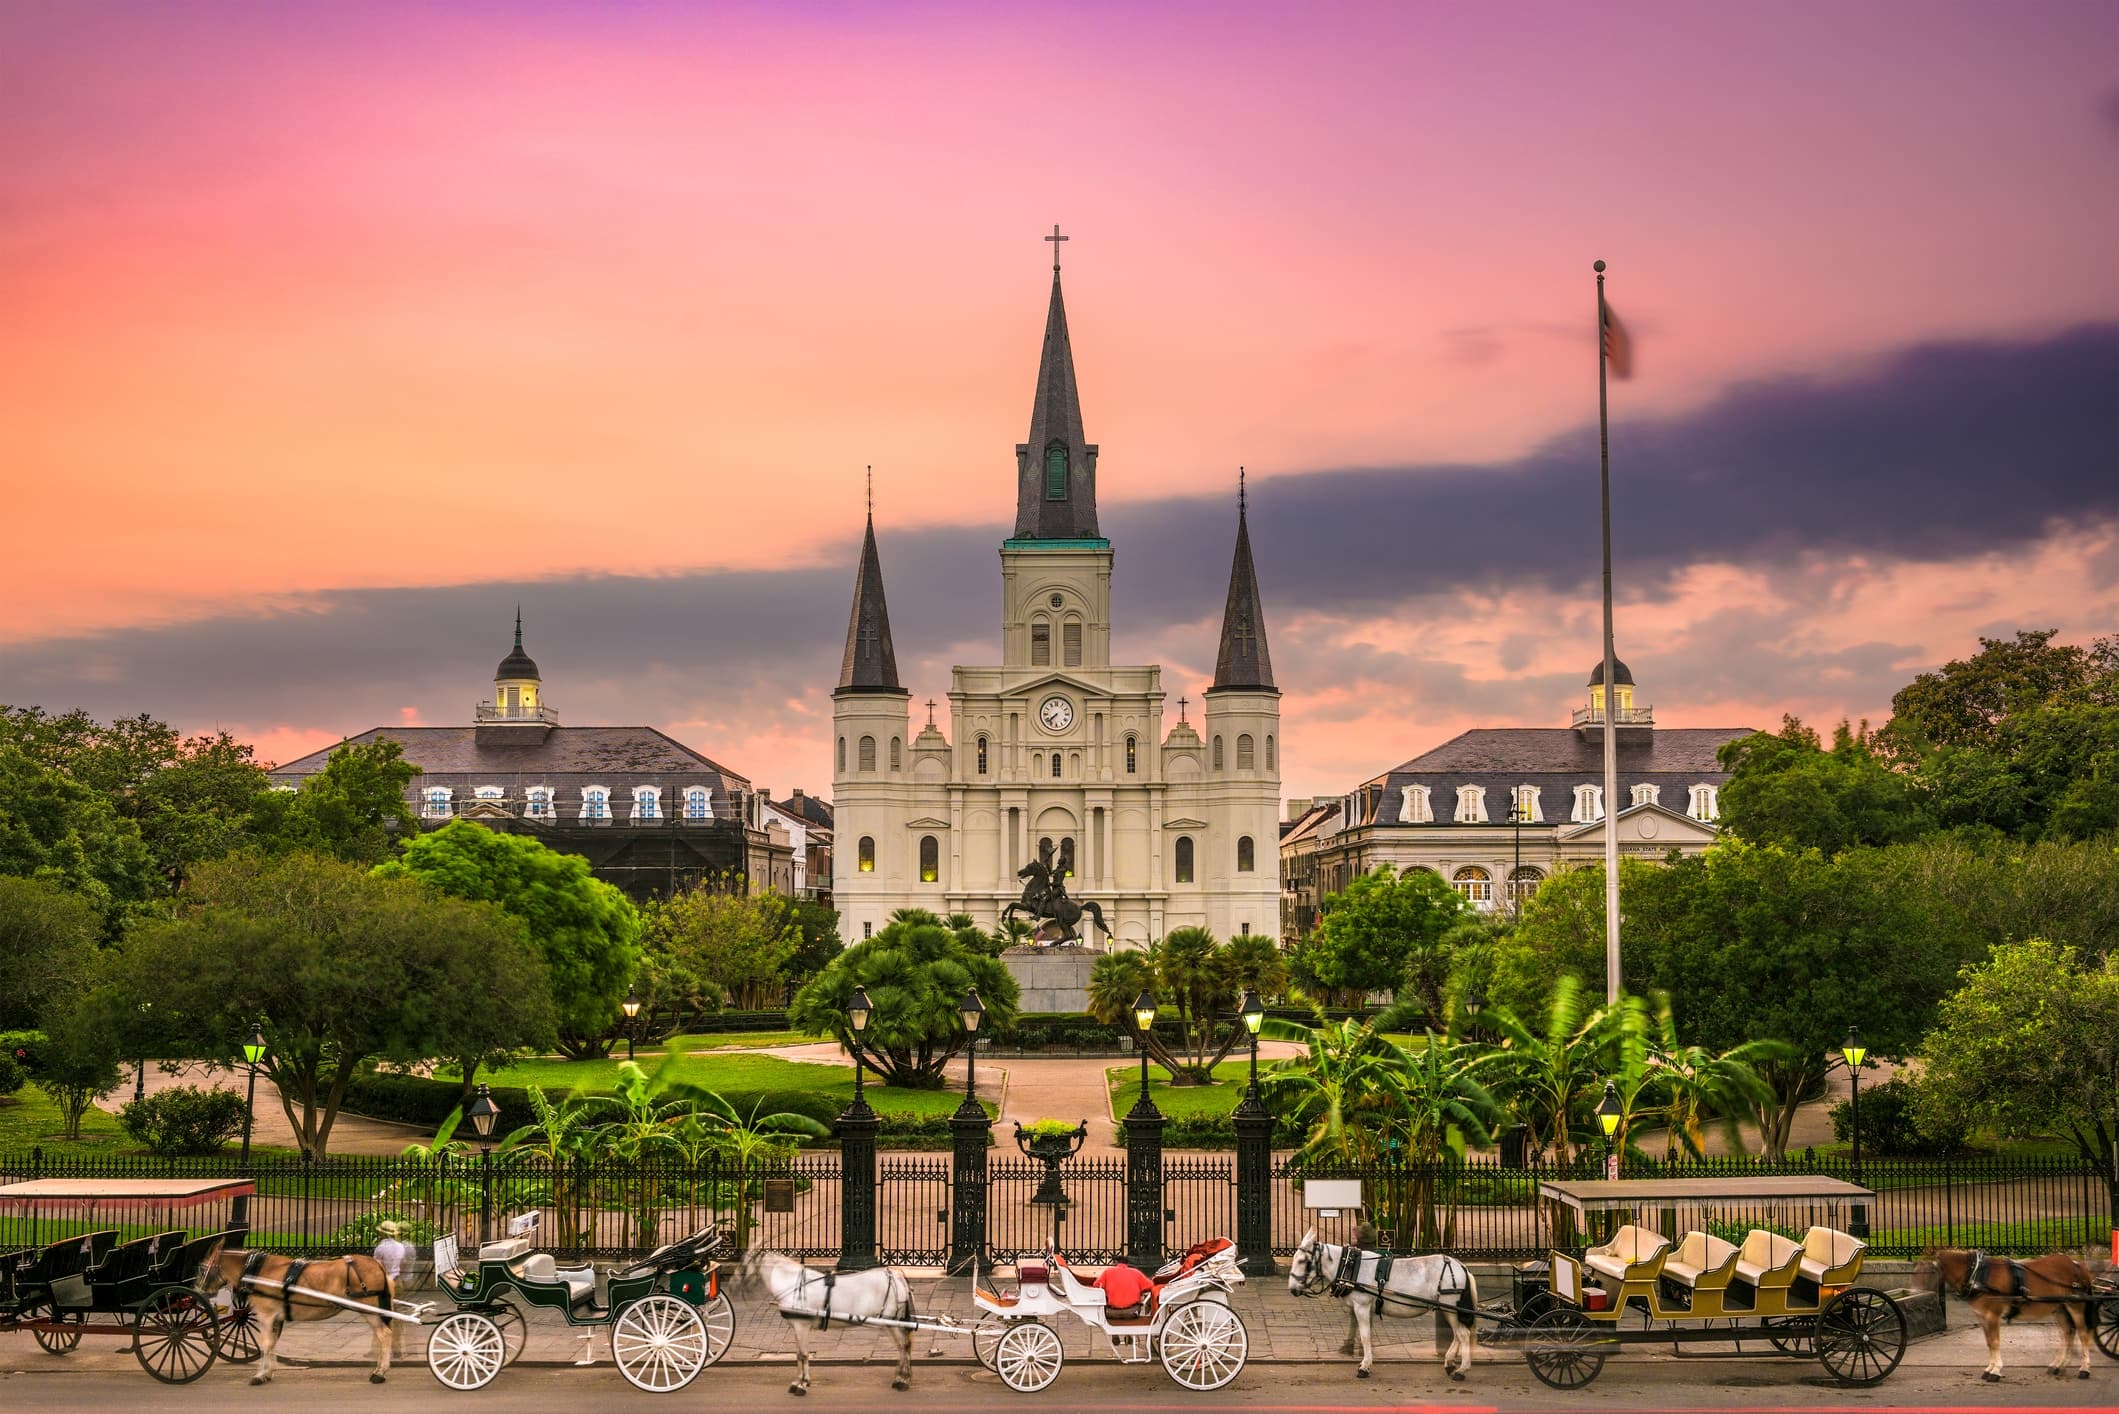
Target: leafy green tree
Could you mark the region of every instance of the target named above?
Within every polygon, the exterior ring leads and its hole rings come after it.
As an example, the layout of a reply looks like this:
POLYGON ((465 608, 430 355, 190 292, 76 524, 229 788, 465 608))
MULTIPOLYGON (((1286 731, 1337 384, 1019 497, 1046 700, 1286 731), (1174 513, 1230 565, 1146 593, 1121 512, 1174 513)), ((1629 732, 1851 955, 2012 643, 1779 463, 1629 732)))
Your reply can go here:
POLYGON ((787 967, 802 946, 802 935, 785 900, 774 894, 752 895, 704 884, 650 904, 644 912, 642 932, 647 951, 666 955, 738 1009, 760 1010, 782 1002, 787 967))
POLYGON ((2106 1172, 2119 1132, 2119 953, 2089 959, 2075 949, 2039 938, 1998 946, 1986 960, 1963 970, 1960 987, 1942 1001, 1935 1026, 1919 1046, 1923 1067, 1917 1103, 1923 1128, 1943 1132, 1974 1125, 1990 1126, 2008 1137, 2066 1133, 2091 1168, 2106 1172))
POLYGON ((61 999, 46 1009, 43 1018, 44 1039, 36 1046, 32 1081, 60 1110, 65 1138, 79 1141, 82 1120, 90 1106, 117 1089, 122 1078, 120 1044, 103 1008, 89 998, 76 994, 61 999))
MULTIPOLYGON (((1488 1004, 1522 1017, 1545 1013, 1559 979, 1568 975, 1599 996, 1605 991, 1606 960, 1604 874, 1601 864, 1555 871, 1524 904, 1512 930, 1492 941, 1485 987, 1488 1004)), ((1659 866, 1631 859, 1621 859, 1621 892, 1629 914, 1636 908, 1645 872, 1659 866)))
POLYGON ((406 788, 420 773, 420 768, 402 758, 401 744, 381 738, 370 743, 345 743, 333 751, 323 770, 305 780, 295 793, 269 792, 258 804, 259 831, 281 848, 323 854, 351 863, 375 865, 392 857, 397 840, 410 840, 418 831, 418 819, 404 797, 406 788))
POLYGON ((135 824, 119 815, 107 798, 58 769, 41 763, 12 746, 0 746, 0 875, 45 878, 83 896, 103 915, 106 928, 113 929, 127 912, 159 891, 151 859, 135 824))
POLYGON ((984 1028, 1001 1031, 1015 1022, 1020 994, 1012 976, 971 934, 954 932, 930 916, 893 919, 873 937, 851 945, 799 991, 789 1012, 790 1022, 799 1029, 834 1036, 893 1085, 927 1089, 941 1088, 945 1063, 962 1049, 965 1035, 958 1010, 969 988, 976 984, 986 1012, 984 1028), (856 1041, 848 1021, 847 1007, 856 986, 865 986, 875 1009, 866 1032, 856 1041))
POLYGON ((1374 1165, 1381 1161, 1388 1136, 1387 1120, 1397 1104, 1403 1064, 1379 1032, 1379 1023, 1393 1012, 1404 1015, 1406 1009, 1396 1008, 1366 1021, 1327 1022, 1320 1011, 1313 1026, 1268 1017, 1261 1026, 1262 1038, 1302 1043, 1303 1055, 1276 1065, 1261 1077, 1261 1087, 1276 1113, 1291 1114, 1306 1126, 1305 1138, 1296 1155, 1299 1162, 1374 1165))
POLYGON ((157 868, 172 889, 179 887, 194 867, 252 844, 257 837, 259 803, 269 790, 265 770, 253 758, 253 748, 224 732, 185 739, 131 794, 128 805, 157 868))
POLYGON ((1450 969, 1441 941, 1469 910, 1469 904, 1432 870, 1412 869, 1400 874, 1385 865, 1325 899, 1315 941, 1304 953, 1304 967, 1319 988, 1346 998, 1349 1005, 1358 1005, 1369 993, 1406 988, 1430 1008, 1429 1016, 1442 1016, 1442 990, 1450 969))
POLYGON ((1865 723, 1859 731, 1842 721, 1829 751, 1823 749, 1815 732, 1790 715, 1779 733, 1758 733, 1723 744, 1718 758, 1731 775, 1719 794, 1722 827, 1753 843, 1819 849, 1828 855, 1856 846, 1894 843, 1918 837, 1933 825, 1912 781, 1878 756, 1865 723))
POLYGON ((50 999, 84 990, 102 921, 89 901, 49 880, 0 876, 0 1031, 35 1027, 50 999))
POLYGON ((798 938, 797 947, 781 968, 782 979, 787 986, 795 987, 821 972, 845 948, 838 927, 838 913, 831 906, 812 899, 793 898, 780 900, 789 924, 794 928, 798 938))
POLYGON ((1892 698, 1893 717, 1885 732, 1893 748, 1906 759, 1917 759, 1939 748, 1992 748, 1999 745, 2006 721, 2021 712, 2088 688, 2109 655, 2076 645, 2054 643, 2057 630, 2018 631, 2013 639, 1980 638, 1981 652, 1968 659, 1954 660, 1938 670, 1921 674, 1892 698))
POLYGON ((498 833, 471 821, 459 820, 407 843, 400 858, 377 867, 379 877, 409 876, 455 898, 493 904, 522 923, 542 956, 560 1049, 574 1059, 602 1057, 639 964, 640 915, 620 890, 595 878, 583 857, 556 852, 532 837, 498 833))
POLYGON ((199 868, 187 890, 185 915, 139 928, 129 935, 95 1001, 120 1047, 145 1055, 150 1045, 181 1044, 185 1052, 231 1064, 256 1025, 268 1044, 262 1070, 274 1084, 304 1153, 323 1154, 348 1082, 381 1059, 408 1064, 447 1054, 467 1030, 518 1021, 531 1041, 543 983, 536 952, 524 938, 521 924, 497 909, 448 897, 409 878, 378 877, 366 869, 309 854, 271 858, 245 854, 199 868))
POLYGON ((1586 1132, 1588 1116, 1602 1090, 1609 1059, 1626 1016, 1623 1008, 1593 1007, 1579 979, 1570 974, 1557 979, 1543 1016, 1533 1027, 1505 1007, 1489 1008, 1479 1019, 1480 1028, 1498 1033, 1501 1043, 1482 1063, 1481 1073, 1514 1120, 1525 1125, 1533 1149, 1550 1149, 1561 1167, 1571 1164, 1575 1146, 1586 1132))

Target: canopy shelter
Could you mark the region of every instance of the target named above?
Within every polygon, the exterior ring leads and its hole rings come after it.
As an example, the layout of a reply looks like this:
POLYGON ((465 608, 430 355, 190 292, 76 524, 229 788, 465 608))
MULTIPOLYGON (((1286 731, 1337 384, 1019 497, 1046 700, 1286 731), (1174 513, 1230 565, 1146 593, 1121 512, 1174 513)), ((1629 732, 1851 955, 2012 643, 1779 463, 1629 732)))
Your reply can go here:
POLYGON ((249 1200, 256 1188, 251 1179, 172 1177, 168 1178, 43 1178, 0 1185, 0 1246, 39 1245, 69 1237, 100 1224, 126 1229, 171 1229, 179 1226, 200 1232, 247 1227, 249 1200), (189 1211, 220 1204, 221 1212, 210 1215, 189 1211))
POLYGON ((1830 1176, 1765 1174, 1702 1178, 1540 1181, 1538 1195, 1540 1213, 1560 1228, 1579 1228, 1589 1215, 1625 1214, 1676 1242, 1686 1231, 1716 1225, 1726 1228, 1763 1227, 1798 1236, 1812 1224, 1844 1229, 1852 1221, 1866 1225, 1866 1207, 1875 1197, 1874 1191, 1830 1176))

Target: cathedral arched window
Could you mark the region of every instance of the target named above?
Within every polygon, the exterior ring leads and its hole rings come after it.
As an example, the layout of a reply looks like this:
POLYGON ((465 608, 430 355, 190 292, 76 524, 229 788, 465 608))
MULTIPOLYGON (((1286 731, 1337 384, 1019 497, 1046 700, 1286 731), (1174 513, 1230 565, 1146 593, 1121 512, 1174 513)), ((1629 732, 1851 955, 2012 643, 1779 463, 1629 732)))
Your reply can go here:
POLYGON ((1083 626, 1079 620, 1070 619, 1062 624, 1062 666, 1080 666, 1082 661, 1082 641, 1083 626))
POLYGON ((1223 737, 1217 734, 1213 739, 1212 748, 1212 766, 1216 771, 1223 769, 1225 764, 1224 741, 1223 737))
POLYGON ((891 770, 896 771, 902 768, 902 746, 901 739, 895 736, 891 739, 889 753, 889 765, 891 770))
POLYGON ((1051 659, 1051 633, 1049 621, 1042 617, 1033 620, 1030 631, 1030 642, 1031 662, 1032 666, 1049 666, 1051 659))
POLYGON ((1071 837, 1066 837, 1061 840, 1057 868, 1063 877, 1072 878, 1075 873, 1073 865, 1075 853, 1075 840, 1071 837))
POLYGON ((920 878, 922 882, 933 883, 938 881, 938 839, 932 835, 923 835, 919 845, 919 858, 920 878))
POLYGON ((1277 759, 1275 737, 1269 733, 1266 737, 1266 770, 1271 771, 1277 770, 1277 759))
POLYGON ((843 773, 846 768, 846 741, 845 737, 840 737, 837 742, 836 765, 837 770, 843 773))
POLYGON ((1255 871, 1255 843, 1251 836, 1243 836, 1238 839, 1236 864, 1237 872, 1246 873, 1255 871))
POLYGON ((1255 740, 1251 734, 1243 733, 1238 736, 1236 744, 1236 764, 1238 770, 1251 770, 1255 768, 1255 740))
POLYGON ((1052 443, 1046 451, 1046 496, 1048 500, 1058 501, 1066 499, 1068 487, 1068 451, 1064 444, 1052 443))
POLYGON ((1062 777, 1062 753, 1054 752, 1051 757, 1051 775, 1055 780, 1062 777))
POLYGON ((989 773, 989 740, 985 735, 981 735, 976 738, 975 748, 976 760, 976 773, 983 776, 989 773))
POLYGON ((857 853, 857 867, 859 872, 872 873, 875 867, 875 843, 873 837, 863 836, 858 840, 857 853))
POLYGON ((1127 774, 1137 774, 1138 766, 1138 740, 1136 736, 1130 734, 1125 738, 1124 747, 1125 769, 1127 774))
POLYGON ((864 736, 859 739, 858 752, 858 768, 864 772, 873 772, 876 768, 876 742, 873 736, 864 736))
POLYGON ((1194 882, 1194 842, 1190 836, 1180 836, 1175 843, 1175 883, 1188 884, 1194 882))

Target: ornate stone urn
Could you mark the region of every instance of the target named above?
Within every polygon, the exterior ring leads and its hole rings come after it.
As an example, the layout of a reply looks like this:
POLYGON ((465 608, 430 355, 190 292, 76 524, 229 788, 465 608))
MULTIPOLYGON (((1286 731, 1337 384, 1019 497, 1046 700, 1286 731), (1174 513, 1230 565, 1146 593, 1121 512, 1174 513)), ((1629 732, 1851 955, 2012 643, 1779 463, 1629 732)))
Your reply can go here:
POLYGON ((1086 1120, 1068 1128, 1057 1120, 1039 1120, 1027 1127, 1017 1121, 1015 1138, 1019 1149, 1026 1157, 1038 1160, 1045 1165, 1045 1174, 1036 1192, 1029 1201, 1033 1204, 1064 1205, 1068 1202, 1058 1175, 1058 1166, 1076 1154, 1086 1139, 1086 1120))

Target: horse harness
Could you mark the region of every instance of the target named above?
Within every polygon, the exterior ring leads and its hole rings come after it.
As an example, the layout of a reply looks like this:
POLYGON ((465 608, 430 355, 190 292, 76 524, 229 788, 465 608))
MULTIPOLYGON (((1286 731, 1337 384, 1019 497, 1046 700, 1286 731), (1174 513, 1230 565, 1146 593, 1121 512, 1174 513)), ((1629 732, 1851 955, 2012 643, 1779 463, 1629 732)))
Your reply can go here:
POLYGON ((2014 1320, 2025 1305, 2064 1302, 2066 1297, 2033 1297, 2028 1290, 2030 1274, 2024 1263, 2012 1258, 1995 1258, 1984 1252, 1975 1250, 1971 1255, 1964 1280, 1957 1293, 1961 1299, 1969 1301, 1979 1297, 1990 1297, 2007 1301, 2010 1305, 2003 1319, 2014 1320), (1990 1281, 1990 1271, 1998 1261, 2007 1269, 2011 1290, 1997 1290, 1990 1281))
POLYGON ((824 1293, 820 1312, 790 1311, 782 1307, 779 1312, 783 1319, 816 1319, 818 1332, 828 1330, 831 1318, 830 1303, 836 1280, 836 1269, 826 1269, 819 1273, 805 1267, 803 1279, 797 1286, 795 1294, 798 1298, 813 1278, 821 1277, 824 1293))
POLYGON ((1397 1255, 1389 1252, 1374 1252, 1376 1260, 1372 1282, 1365 1284, 1358 1279, 1363 1258, 1371 1254, 1356 1246, 1350 1245, 1342 1249, 1342 1257, 1330 1283, 1330 1293, 1334 1298, 1343 1299, 1353 1294, 1366 1294, 1374 1297, 1380 1306, 1394 1301, 1413 1309, 1439 1309, 1447 1303, 1441 1298, 1462 1297, 1469 1288, 1468 1274, 1457 1259, 1445 1256, 1443 1271, 1437 1285, 1436 1300, 1430 1301, 1387 1290, 1397 1255))
MULTIPOLYGON (((290 1258, 287 1270, 277 1280, 281 1289, 275 1293, 257 1292, 252 1284, 260 1276, 264 1264, 271 1254, 261 1250, 252 1250, 247 1256, 236 1286, 236 1300, 246 1303, 254 1294, 280 1300, 290 1315, 296 1297, 295 1290, 311 1263, 308 1259, 290 1258)), ((345 1275, 345 1296, 348 1300, 359 1301, 386 1294, 386 1290, 370 1289, 357 1285, 358 1268, 354 1256, 344 1257, 345 1275)))

